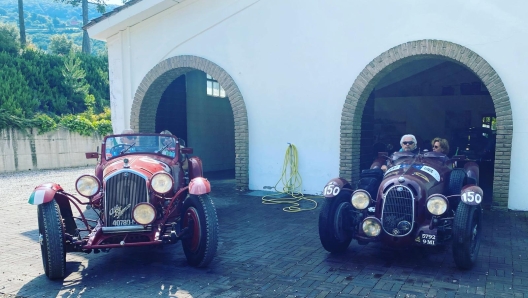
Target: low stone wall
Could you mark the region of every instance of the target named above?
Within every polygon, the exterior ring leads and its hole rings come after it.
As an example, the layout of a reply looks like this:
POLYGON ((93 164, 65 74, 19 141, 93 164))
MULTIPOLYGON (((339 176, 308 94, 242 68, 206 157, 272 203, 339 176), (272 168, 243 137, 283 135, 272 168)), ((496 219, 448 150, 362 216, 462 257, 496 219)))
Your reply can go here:
POLYGON ((13 129, 8 129, 0 130, 0 173, 5 172, 25 171, 29 170, 62 168, 92 165, 96 165, 96 159, 86 159, 85 152, 93 152, 97 150, 97 146, 101 147, 102 137, 96 136, 82 136, 77 133, 62 128, 58 130, 39 135, 37 129, 32 129, 25 132, 13 129))

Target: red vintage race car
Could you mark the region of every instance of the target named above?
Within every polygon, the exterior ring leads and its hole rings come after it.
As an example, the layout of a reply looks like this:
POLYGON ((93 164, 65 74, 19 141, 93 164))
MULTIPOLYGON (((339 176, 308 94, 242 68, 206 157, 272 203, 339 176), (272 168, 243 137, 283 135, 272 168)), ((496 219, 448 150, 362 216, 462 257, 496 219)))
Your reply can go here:
POLYGON ((345 251, 353 238, 361 244, 377 241, 392 247, 408 247, 413 245, 428 246, 436 246, 451 243, 455 264, 462 269, 471 269, 477 258, 481 240, 482 218, 481 204, 483 196, 482 189, 478 186, 479 176, 479 168, 475 162, 467 161, 463 155, 449 158, 445 154, 434 152, 397 152, 388 157, 386 153, 380 153, 370 169, 363 171, 356 187, 344 179, 336 178, 329 181, 324 188, 325 199, 319 218, 319 234, 322 245, 329 252, 336 253, 345 251), (390 166, 385 173, 380 168, 384 163, 390 166))
POLYGON ((45 273, 51 280, 65 278, 66 252, 96 252, 123 247, 174 244, 181 240, 184 252, 190 266, 205 267, 212 261, 217 249, 217 240, 218 221, 215 207, 209 195, 211 189, 209 181, 202 176, 202 163, 198 157, 187 158, 186 155, 192 153, 192 148, 184 147, 183 141, 172 135, 148 134, 129 134, 125 135, 111 135, 104 138, 101 152, 86 152, 86 158, 100 158, 95 170, 95 175, 83 175, 76 180, 76 191, 85 198, 77 197, 67 192, 57 183, 47 183, 37 186, 29 198, 29 203, 38 206, 39 239, 45 273), (94 210, 98 218, 90 219, 84 215, 81 208, 83 205, 94 210), (73 216, 76 209, 79 216, 73 216))

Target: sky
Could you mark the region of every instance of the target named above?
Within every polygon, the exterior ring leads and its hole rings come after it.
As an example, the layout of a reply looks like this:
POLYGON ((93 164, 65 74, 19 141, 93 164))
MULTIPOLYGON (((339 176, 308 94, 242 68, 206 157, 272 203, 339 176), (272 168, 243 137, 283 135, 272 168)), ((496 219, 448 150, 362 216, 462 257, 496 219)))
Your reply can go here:
POLYGON ((122 0, 107 0, 107 2, 105 3, 110 4, 117 5, 121 5, 123 4, 122 0))

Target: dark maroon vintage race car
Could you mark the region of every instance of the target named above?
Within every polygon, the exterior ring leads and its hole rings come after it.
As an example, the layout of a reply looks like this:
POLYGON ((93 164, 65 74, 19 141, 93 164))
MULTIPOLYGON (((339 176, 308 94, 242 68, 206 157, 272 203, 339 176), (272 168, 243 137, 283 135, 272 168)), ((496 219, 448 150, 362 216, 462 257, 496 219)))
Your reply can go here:
POLYGON ((319 234, 322 245, 329 252, 336 253, 345 251, 353 238, 361 244, 377 241, 392 247, 408 247, 413 245, 428 246, 436 246, 451 243, 455 264, 461 269, 471 269, 477 258, 481 240, 482 218, 481 202, 483 197, 482 189, 478 186, 479 176, 479 168, 475 162, 467 161, 464 156, 456 156, 450 159, 442 153, 432 152, 413 153, 409 152, 397 152, 390 156, 385 153, 380 153, 370 169, 363 171, 356 187, 344 179, 336 178, 329 181, 324 189, 325 200, 319 218, 319 234), (385 174, 380 168, 384 164, 390 165, 385 174))
POLYGON ((30 204, 38 205, 39 239, 45 273, 50 279, 60 279, 65 277, 66 252, 94 252, 107 251, 112 248, 169 244, 173 244, 181 240, 184 252, 190 266, 205 267, 212 261, 217 249, 217 235, 218 223, 216 209, 209 195, 211 189, 209 181, 202 177, 202 163, 198 157, 187 158, 186 155, 192 153, 192 148, 185 148, 183 142, 172 135, 148 134, 127 134, 104 137, 101 153, 95 152, 86 153, 86 158, 100 158, 95 170, 95 175, 83 175, 76 180, 76 191, 85 198, 79 198, 67 192, 57 183, 46 183, 36 187, 29 200, 30 204), (90 219, 84 215, 81 208, 83 205, 94 210, 98 218, 90 219), (80 215, 75 217, 72 208, 77 211, 80 215))

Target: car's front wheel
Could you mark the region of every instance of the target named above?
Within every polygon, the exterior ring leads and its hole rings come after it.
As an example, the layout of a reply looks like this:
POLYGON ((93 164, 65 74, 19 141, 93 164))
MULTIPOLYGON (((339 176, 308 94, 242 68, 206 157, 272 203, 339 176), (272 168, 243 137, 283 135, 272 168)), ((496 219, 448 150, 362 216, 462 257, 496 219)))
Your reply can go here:
POLYGON ((345 251, 348 247, 352 239, 353 235, 349 215, 350 208, 353 208, 349 200, 350 196, 345 193, 341 193, 336 197, 330 198, 326 198, 323 204, 319 217, 319 234, 321 243, 326 250, 332 253, 337 253, 345 251))
POLYGON ((51 202, 39 205, 38 206, 39 241, 41 248, 43 264, 46 276, 50 279, 61 279, 65 277, 66 256, 65 247, 64 227, 62 217, 60 213, 59 207, 54 198, 51 202))
POLYGON ((453 226, 453 248, 452 246, 454 261, 458 268, 463 269, 471 269, 475 263, 478 255, 481 241, 482 217, 482 209, 480 205, 468 205, 464 203, 460 203, 456 211, 453 226))
POLYGON ((212 201, 208 194, 202 195, 189 195, 184 202, 183 206, 182 221, 181 227, 190 229, 188 236, 182 239, 182 243, 183 249, 189 264, 195 267, 205 267, 211 262, 216 252, 218 244, 218 222, 216 210, 212 201))

